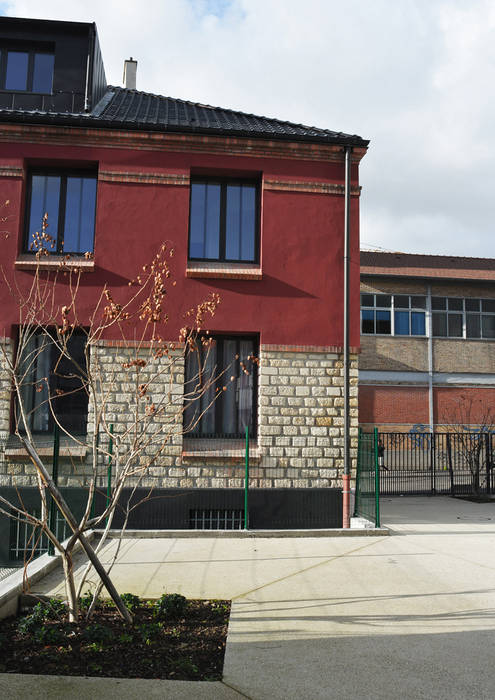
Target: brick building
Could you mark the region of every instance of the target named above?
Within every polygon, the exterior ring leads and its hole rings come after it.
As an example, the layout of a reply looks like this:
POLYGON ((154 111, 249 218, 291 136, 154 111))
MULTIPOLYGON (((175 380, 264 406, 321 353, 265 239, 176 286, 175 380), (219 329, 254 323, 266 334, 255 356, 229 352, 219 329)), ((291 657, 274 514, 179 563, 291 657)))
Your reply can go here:
MULTIPOLYGON (((250 424, 256 485, 273 488, 339 487, 343 457, 343 277, 345 153, 351 151, 351 257, 359 256, 359 192, 358 167, 369 143, 357 136, 221 109, 126 88, 107 86, 95 25, 89 24, 0 18, 0 177, 2 200, 9 200, 9 236, 2 240, 2 261, 8 276, 16 274, 17 283, 26 289, 32 278, 31 236, 47 209, 58 246, 51 260, 70 251, 72 264, 84 268, 80 292, 83 308, 90 309, 97 291, 107 284, 118 294, 166 238, 174 243, 175 317, 169 323, 170 340, 177 340, 184 312, 214 290, 222 301, 208 329, 215 339, 218 356, 258 354, 260 361, 257 377, 232 395, 233 408, 228 411, 207 410, 194 434, 178 435, 156 466, 153 482, 169 488, 220 488, 240 486, 239 473, 231 469, 242 453, 231 448, 246 424, 250 424), (241 393, 250 405, 239 406, 241 393)), ((11 443, 12 403, 10 388, 4 379, 0 401, 0 484, 30 485, 34 477, 11 443)), ((359 292, 357 266, 352 264, 351 294, 352 324, 351 435, 357 432, 357 369, 359 292)), ((17 310, 4 284, 0 300, 2 333, 7 347, 15 348, 17 310)), ((112 337, 102 337, 96 352, 107 369, 126 359, 112 337)), ((83 434, 91 412, 83 401, 69 416, 83 434)), ((53 425, 48 412, 34 411, 33 428, 48 435, 53 425)), ((117 389, 112 399, 114 415, 125 422, 125 396, 117 389)), ((171 379, 176 397, 182 394, 188 369, 182 366, 171 379)), ((69 463, 61 466, 60 484, 81 483, 69 463)), ((130 75, 136 65, 127 63, 130 75)))
POLYGON ((429 430, 447 424, 474 426, 482 424, 495 405, 495 260, 475 258, 361 251, 361 353, 359 361, 359 422, 365 428, 376 426, 385 431, 429 430))

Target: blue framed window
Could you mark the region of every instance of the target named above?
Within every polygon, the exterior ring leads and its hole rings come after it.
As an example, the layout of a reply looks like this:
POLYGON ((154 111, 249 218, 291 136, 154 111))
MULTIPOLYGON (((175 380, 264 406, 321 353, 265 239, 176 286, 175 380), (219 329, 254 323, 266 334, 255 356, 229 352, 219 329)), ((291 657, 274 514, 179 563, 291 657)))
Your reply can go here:
POLYGON ((361 296, 361 334, 371 334, 407 336, 426 336, 426 296, 378 294, 364 293, 361 296))
POLYGON ((0 49, 0 89, 8 91, 52 94, 54 63, 54 53, 49 51, 26 48, 13 47, 0 49))
POLYGON ((193 179, 191 183, 189 241, 189 260, 256 263, 259 259, 259 221, 258 186, 256 182, 215 179, 193 179))
POLYGON ((48 252, 62 254, 79 254, 92 253, 94 249, 97 179, 96 174, 86 171, 72 171, 68 172, 52 171, 31 171, 28 180, 28 201, 26 223, 25 252, 36 252, 36 232, 40 232, 44 214, 48 215, 48 226, 46 232, 50 237, 50 241, 44 245, 48 252))

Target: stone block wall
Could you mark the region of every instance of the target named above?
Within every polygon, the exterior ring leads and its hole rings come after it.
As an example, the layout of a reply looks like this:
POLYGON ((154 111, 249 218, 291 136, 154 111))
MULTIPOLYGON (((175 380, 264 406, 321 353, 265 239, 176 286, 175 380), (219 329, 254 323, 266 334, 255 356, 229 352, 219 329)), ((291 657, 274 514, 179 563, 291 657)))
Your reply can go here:
MULTIPOLYGON (((261 345, 258 381, 258 429, 250 444, 250 482, 253 487, 296 488, 340 487, 343 468, 344 441, 343 436, 343 356, 330 348, 278 347, 261 345)), ((241 488, 244 482, 244 441, 195 440, 183 435, 182 420, 184 365, 182 349, 176 349, 170 356, 147 362, 150 352, 107 341, 92 349, 93 371, 98 380, 96 392, 105 403, 107 427, 113 422, 114 438, 113 451, 122 457, 134 439, 132 411, 136 409, 134 398, 141 385, 146 385, 148 393, 138 403, 141 417, 149 405, 166 409, 150 424, 149 445, 134 459, 133 466, 146 468, 139 485, 169 488, 241 488), (148 363, 144 367, 127 366, 137 358, 148 363), (165 434, 168 440, 156 455, 156 445, 165 434)), ((3 460, 0 464, 0 485, 35 485, 35 470, 19 451, 9 448, 5 457, 5 448, 9 443, 10 388, 0 373, 3 382, 0 397, 0 425, 5 429, 1 436, 3 460)), ((66 486, 81 486, 93 471, 91 446, 94 433, 95 403, 90 396, 86 445, 71 445, 62 439, 58 484, 66 486)), ((357 401, 357 355, 351 355, 351 457, 354 470, 357 445, 358 416, 357 401)), ((103 455, 98 458, 98 486, 105 488, 108 458, 103 455)), ((109 434, 101 430, 99 440, 104 449, 108 448, 109 434)), ((49 445, 46 451, 47 465, 51 464, 51 453, 49 445)), ((128 484, 137 483, 137 475, 128 484)))

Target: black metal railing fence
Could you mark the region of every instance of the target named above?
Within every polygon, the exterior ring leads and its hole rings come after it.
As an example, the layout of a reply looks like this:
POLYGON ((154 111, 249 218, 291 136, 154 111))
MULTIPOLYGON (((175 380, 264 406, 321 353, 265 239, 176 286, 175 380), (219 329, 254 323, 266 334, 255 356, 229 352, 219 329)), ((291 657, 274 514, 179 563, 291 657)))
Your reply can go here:
POLYGON ((382 495, 407 494, 489 495, 495 492, 495 486, 492 473, 495 459, 495 432, 467 430, 462 432, 411 432, 407 433, 393 432, 379 432, 378 439, 381 491, 382 495))

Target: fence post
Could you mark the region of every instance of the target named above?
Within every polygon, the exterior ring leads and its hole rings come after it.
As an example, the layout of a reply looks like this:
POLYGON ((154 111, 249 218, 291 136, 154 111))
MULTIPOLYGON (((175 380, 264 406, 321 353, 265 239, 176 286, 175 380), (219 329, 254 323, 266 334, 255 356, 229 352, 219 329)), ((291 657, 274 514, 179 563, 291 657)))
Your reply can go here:
POLYGON ((358 427, 358 443, 357 456, 356 475, 355 490, 354 507, 354 511, 353 516, 358 517, 359 500, 360 492, 360 469, 361 461, 362 439, 362 429, 358 427))
POLYGON ((490 436, 488 432, 485 435, 485 451, 486 473, 486 491, 487 495, 491 495, 491 473, 490 468, 491 464, 490 445, 490 436))
POLYGON ((432 431, 429 435, 431 442, 430 454, 431 468, 431 490, 432 494, 436 494, 435 473, 435 466, 436 458, 435 460, 436 448, 436 439, 437 435, 432 431))
MULTIPOLYGON (((107 474, 107 485, 106 504, 106 508, 109 505, 111 497, 111 491, 112 469, 113 441, 113 423, 111 423, 109 428, 110 432, 109 443, 109 452, 107 474)), ((105 522, 108 523, 108 515, 105 522)))
POLYGON ((248 501, 249 479, 249 427, 247 424, 245 434, 245 477, 244 500, 244 529, 247 530, 249 529, 249 518, 248 501))
POLYGON ((446 443, 448 459, 449 467, 450 482, 451 490, 451 495, 454 496, 455 494, 454 476, 453 469, 452 456, 451 441, 451 437, 448 432, 446 435, 446 443))
MULTIPOLYGON (((58 483, 58 474, 59 454, 60 440, 59 427, 57 423, 54 424, 53 443, 52 477, 52 480, 56 486, 58 483)), ((52 496, 50 501, 49 524, 50 530, 56 534, 56 518, 57 506, 52 496)), ((48 552, 52 557, 54 554, 54 546, 51 540, 48 541, 48 552)))
POLYGON ((380 492, 380 481, 379 464, 378 441, 378 428, 374 427, 374 459, 375 481, 375 526, 380 528, 380 492))

